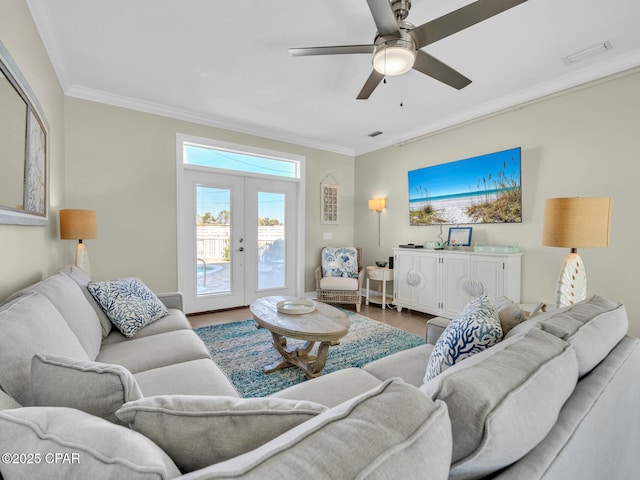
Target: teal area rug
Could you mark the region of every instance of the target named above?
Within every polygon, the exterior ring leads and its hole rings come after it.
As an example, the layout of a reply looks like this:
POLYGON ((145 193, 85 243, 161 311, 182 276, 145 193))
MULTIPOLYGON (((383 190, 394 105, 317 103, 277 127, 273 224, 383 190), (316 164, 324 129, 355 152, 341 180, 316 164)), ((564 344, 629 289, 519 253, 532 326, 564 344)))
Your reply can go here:
MULTIPOLYGON (((272 363, 280 358, 272 345, 272 338, 270 332, 264 329, 257 329, 253 320, 237 322, 202 327, 194 330, 208 347, 212 358, 228 377, 242 397, 258 397, 265 396, 306 380, 303 372, 295 366, 268 374, 262 373, 262 367, 272 363)), ((425 343, 424 338, 349 311, 345 311, 349 316, 351 324, 348 334, 341 340, 340 345, 330 347, 324 374, 351 367, 361 367, 375 360, 402 350, 408 349, 425 343)), ((294 340, 288 340, 288 345, 296 346, 305 342, 294 340)))

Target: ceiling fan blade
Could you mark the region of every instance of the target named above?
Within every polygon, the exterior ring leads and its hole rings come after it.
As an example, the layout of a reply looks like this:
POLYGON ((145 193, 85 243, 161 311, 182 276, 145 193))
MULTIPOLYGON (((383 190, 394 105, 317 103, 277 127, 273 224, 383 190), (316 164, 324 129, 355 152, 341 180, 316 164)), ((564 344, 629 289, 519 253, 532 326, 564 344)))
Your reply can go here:
POLYGON ((382 36, 395 34, 399 36, 400 34, 399 26, 394 13, 391 7, 389 0, 367 0, 368 5, 371 12, 379 34, 382 36))
POLYGON ((525 2, 526 0, 479 0, 473 3, 426 23, 413 29, 409 32, 416 44, 416 48, 421 48, 448 36, 505 11, 525 2))
POLYGON ((344 45, 342 46, 305 47, 299 48, 289 48, 289 53, 294 56, 330 55, 343 54, 364 54, 366 53, 371 54, 374 50, 375 45, 344 45))
POLYGON ((357 97, 357 99, 368 99, 371 94, 382 80, 385 76, 374 70, 373 70, 357 97))
POLYGON ((415 62, 412 68, 450 86, 459 90, 470 84, 471 80, 466 77, 455 70, 434 57, 422 51, 420 49, 417 53, 415 62))

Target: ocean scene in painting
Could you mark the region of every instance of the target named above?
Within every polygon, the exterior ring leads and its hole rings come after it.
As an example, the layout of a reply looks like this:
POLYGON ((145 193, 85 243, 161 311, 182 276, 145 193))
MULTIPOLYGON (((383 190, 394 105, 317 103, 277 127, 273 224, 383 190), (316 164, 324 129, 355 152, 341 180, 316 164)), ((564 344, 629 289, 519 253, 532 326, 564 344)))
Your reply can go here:
POLYGON ((521 148, 512 149, 411 171, 408 172, 409 206, 410 225, 498 223, 522 223, 521 206, 521 148))

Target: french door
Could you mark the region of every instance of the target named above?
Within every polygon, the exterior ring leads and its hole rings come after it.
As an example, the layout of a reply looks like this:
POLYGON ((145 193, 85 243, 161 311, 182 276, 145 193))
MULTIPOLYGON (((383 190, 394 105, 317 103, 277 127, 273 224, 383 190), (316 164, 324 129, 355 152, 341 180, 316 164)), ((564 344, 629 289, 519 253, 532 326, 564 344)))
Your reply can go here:
POLYGON ((186 314, 247 305, 256 298, 268 295, 296 295, 298 282, 296 274, 299 244, 297 223, 298 213, 298 183, 290 180, 217 173, 198 168, 185 168, 183 175, 182 204, 179 220, 178 264, 179 286, 184 295, 186 314))

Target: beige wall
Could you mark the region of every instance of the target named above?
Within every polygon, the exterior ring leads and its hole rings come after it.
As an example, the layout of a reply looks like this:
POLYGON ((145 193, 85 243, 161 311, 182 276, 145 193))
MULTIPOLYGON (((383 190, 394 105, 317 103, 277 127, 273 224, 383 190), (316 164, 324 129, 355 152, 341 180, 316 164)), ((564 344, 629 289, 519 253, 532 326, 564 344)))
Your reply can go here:
MULTIPOLYGON (((356 157, 355 241, 365 248, 367 263, 391 255, 393 246, 410 242, 418 244, 437 238, 438 226, 409 227, 408 220, 407 171, 519 146, 522 150, 523 223, 510 225, 474 225, 472 242, 500 244, 518 243, 524 252, 522 275, 522 302, 535 302, 541 299, 552 302, 558 273, 567 250, 541 246, 543 207, 545 198, 568 196, 607 196, 613 199, 610 247, 605 249, 582 249, 580 253, 586 265, 589 291, 624 302, 630 315, 630 334, 640 336, 640 297, 634 276, 640 265, 640 250, 634 246, 640 237, 638 222, 638 179, 640 175, 640 72, 636 72, 548 99, 397 147, 392 147, 356 157), (367 210, 367 198, 386 195, 389 207, 382 213, 382 248, 378 250, 375 214, 367 210)), ((445 241, 448 229, 447 225, 444 229, 445 241)))
MULTIPOLYGON (((346 156, 158 116, 73 98, 65 98, 67 178, 66 204, 68 208, 96 209, 98 222, 98 239, 85 242, 91 256, 92 276, 98 280, 133 275, 140 277, 156 291, 176 290, 177 286, 176 191, 176 132, 305 156, 306 205, 305 290, 314 290, 313 273, 322 246, 326 244, 352 244, 353 238, 354 158, 346 156), (341 225, 322 228, 319 222, 320 180, 330 172, 341 184, 343 215, 341 225), (333 241, 322 240, 322 232, 332 232, 333 241)), ((73 259, 73 249, 70 245, 66 256, 73 259)))
MULTIPOLYGON (((57 226, 58 210, 64 195, 64 145, 63 96, 56 77, 24 0, 3 0, 0 17, 0 38, 29 84, 42 107, 50 127, 50 221, 47 227, 0 225, 0 301, 17 289, 40 279, 62 265, 61 243, 58 239, 57 226)), ((5 168, 0 163, 0 172, 5 168)))

